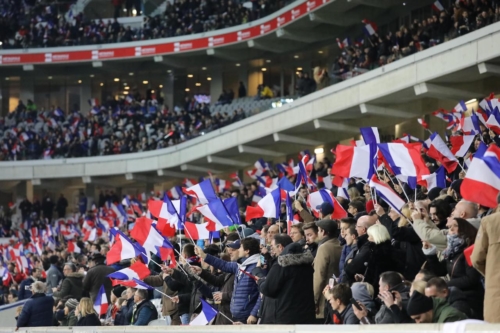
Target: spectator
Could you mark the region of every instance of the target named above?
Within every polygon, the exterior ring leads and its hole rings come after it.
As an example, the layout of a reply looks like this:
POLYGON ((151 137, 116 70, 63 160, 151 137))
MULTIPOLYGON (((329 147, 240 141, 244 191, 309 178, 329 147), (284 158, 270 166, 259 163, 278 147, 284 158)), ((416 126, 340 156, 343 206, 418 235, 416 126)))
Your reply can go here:
POLYGON ((22 310, 17 320, 16 331, 21 327, 35 327, 52 326, 53 311, 54 299, 50 296, 46 296, 45 292, 46 290, 46 284, 40 281, 36 281, 31 286, 33 295, 24 305, 22 310))
POLYGON ((446 248, 442 253, 443 261, 439 262, 436 251, 436 247, 431 245, 424 241, 424 253, 427 257, 427 268, 438 276, 443 276, 448 275, 450 280, 446 283, 450 287, 457 287, 465 294, 473 310, 474 318, 478 319, 482 319, 484 296, 480 273, 475 269, 467 264, 463 253, 465 249, 474 243, 477 233, 477 229, 464 219, 460 218, 450 218, 448 221, 448 244, 446 248))
MULTIPOLYGON (((171 325, 181 325, 181 321, 180 319, 178 305, 172 301, 172 299, 162 294, 162 316, 170 316, 171 320, 171 325)), ((145 278, 144 277, 144 282, 154 287, 163 287, 163 293, 171 297, 177 296, 177 292, 170 289, 165 281, 166 273, 162 271, 162 274, 156 275, 151 275, 145 278)))
POLYGON ((452 307, 444 299, 438 298, 429 298, 416 291, 415 290, 409 301, 407 308, 408 313, 417 324, 434 323, 445 323, 454 322, 467 319, 465 315, 452 307))
POLYGON ((304 223, 303 229, 306 240, 306 242, 305 249, 306 249, 312 253, 314 257, 316 257, 318 246, 317 240, 318 238, 318 227, 315 222, 304 223))
POLYGON ((67 200, 62 193, 61 193, 56 205, 56 210, 58 213, 58 217, 60 218, 64 218, 66 215, 66 210, 68 206, 68 202, 67 200))
POLYGON ((64 277, 62 273, 60 271, 57 265, 59 260, 59 256, 54 255, 49 258, 50 263, 50 267, 46 273, 47 279, 47 286, 48 290, 51 290, 58 287, 60 282, 63 278, 64 277))
POLYGON ((352 325, 359 324, 359 320, 354 314, 351 303, 352 293, 351 288, 346 284, 336 284, 333 288, 329 290, 330 294, 329 303, 333 311, 332 316, 332 320, 333 324, 338 325, 352 325))
POLYGON ((78 306, 76 307, 75 314, 77 316, 78 320, 75 326, 101 326, 100 320, 94 309, 92 300, 87 297, 83 297, 80 301, 78 306))
POLYGON ((353 228, 355 233, 355 229, 356 221, 352 218, 344 218, 340 220, 340 230, 339 243, 343 246, 340 260, 339 264, 339 268, 340 276, 338 277, 338 281, 342 281, 343 271, 345 262, 347 257, 351 251, 352 247, 355 243, 355 238, 357 238, 357 232, 353 240, 352 236, 351 238, 352 233, 349 234, 349 237, 351 237, 349 244, 347 244, 346 235, 348 229, 353 228))
POLYGON ((303 229, 303 224, 301 223, 296 223, 298 224, 294 224, 290 227, 289 234, 292 239, 292 241, 297 243, 302 246, 305 246, 305 235, 303 229))
POLYGON ((238 97, 241 98, 245 97, 247 96, 247 92, 244 84, 240 80, 239 84, 238 93, 238 97))
POLYGON ((75 314, 76 307, 77 307, 79 303, 77 299, 73 298, 69 298, 66 302, 64 306, 63 315, 64 313, 64 319, 61 323, 61 326, 76 326, 78 319, 75 314))
POLYGON ((314 267, 314 298, 317 318, 324 319, 325 299, 323 294, 323 290, 328 283, 330 278, 336 278, 339 274, 339 262, 342 249, 338 240, 338 227, 336 222, 332 220, 321 220, 316 223, 318 230, 318 236, 320 241, 313 265, 314 267))
POLYGON ((110 295, 112 287, 110 279, 106 276, 116 271, 113 267, 104 265, 104 262, 107 258, 98 253, 89 258, 89 270, 85 276, 83 280, 83 295, 90 295, 90 298, 93 302, 99 291, 102 284, 106 292, 107 299, 110 299, 110 295))
POLYGON ((274 324, 311 324, 315 321, 314 304, 313 279, 313 270, 311 265, 314 259, 312 255, 309 251, 303 252, 302 247, 297 243, 293 243, 292 239, 286 235, 275 235, 272 244, 273 251, 277 257, 277 263, 272 266, 266 277, 258 280, 259 290, 264 296, 276 299, 275 320, 274 324))
POLYGON ((137 289, 134 296, 134 309, 132 317, 131 324, 135 326, 146 326, 153 320, 158 319, 158 314, 156 308, 148 299, 148 294, 147 290, 141 289, 137 289))
POLYGON ((345 232, 345 244, 343 250, 347 247, 349 249, 349 253, 344 257, 344 262, 339 264, 339 270, 342 266, 342 271, 338 281, 345 282, 349 281, 345 274, 345 264, 350 263, 359 250, 357 243, 358 239, 358 235, 354 223, 345 232))
POLYGON ((471 308, 464 293, 459 289, 455 287, 448 287, 445 280, 441 278, 435 277, 428 281, 425 290, 425 296, 430 297, 437 297, 445 299, 448 303, 451 306, 464 314, 469 318, 473 317, 471 308))
POLYGON ((72 263, 66 263, 63 269, 63 273, 65 277, 62 283, 59 292, 57 287, 52 288, 53 293, 53 297, 60 298, 64 298, 70 296, 79 300, 82 298, 83 282, 84 274, 78 272, 76 266, 72 263))
POLYGON ((238 245, 241 264, 231 262, 228 263, 205 253, 201 248, 197 247, 197 254, 208 264, 224 272, 235 274, 234 290, 231 301, 231 313, 235 321, 251 324, 257 324, 257 313, 260 306, 260 300, 258 288, 253 279, 249 277, 250 273, 256 266, 259 261, 260 252, 259 245, 259 241, 253 238, 246 238, 241 241, 241 245, 237 243, 227 245, 235 250, 238 245), (247 272, 249 275, 243 273, 243 271, 247 272))
POLYGON ((31 276, 24 280, 23 280, 19 286, 18 300, 23 300, 31 297, 32 295, 32 284, 37 281, 41 279, 41 270, 37 268, 33 268, 32 273, 31 271, 31 276))

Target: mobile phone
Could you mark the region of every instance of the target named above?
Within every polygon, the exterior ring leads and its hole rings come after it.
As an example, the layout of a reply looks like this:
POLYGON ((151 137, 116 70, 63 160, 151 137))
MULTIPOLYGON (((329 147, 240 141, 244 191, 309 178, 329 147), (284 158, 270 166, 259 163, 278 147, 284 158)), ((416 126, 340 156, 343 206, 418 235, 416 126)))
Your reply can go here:
POLYGON ((266 264, 266 260, 264 256, 262 255, 260 255, 260 261, 261 265, 265 265, 266 264))
POLYGON ((334 278, 330 278, 329 281, 329 289, 333 289, 333 288, 335 284, 335 280, 334 278))
POLYGON ((350 303, 354 306, 359 310, 361 311, 363 310, 356 300, 353 298, 351 298, 350 301, 350 303))

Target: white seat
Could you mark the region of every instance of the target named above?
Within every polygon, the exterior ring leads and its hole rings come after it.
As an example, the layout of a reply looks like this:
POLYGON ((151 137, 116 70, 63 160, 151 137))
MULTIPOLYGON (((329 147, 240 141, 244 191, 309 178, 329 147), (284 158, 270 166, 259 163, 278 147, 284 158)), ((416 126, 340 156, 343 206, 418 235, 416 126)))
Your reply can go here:
POLYGON ((155 319, 157 320, 153 320, 147 324, 149 325, 147 326, 168 326, 167 323, 167 321, 163 319, 155 319))

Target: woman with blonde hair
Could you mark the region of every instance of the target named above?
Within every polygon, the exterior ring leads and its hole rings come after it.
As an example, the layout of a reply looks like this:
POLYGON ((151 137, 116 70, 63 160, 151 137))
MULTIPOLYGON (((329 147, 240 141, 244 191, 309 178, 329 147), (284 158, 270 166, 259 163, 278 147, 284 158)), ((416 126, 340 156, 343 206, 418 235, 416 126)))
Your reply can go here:
MULTIPOLYGON (((399 254, 395 256, 397 259, 399 270, 403 273, 405 280, 413 281, 416 275, 422 267, 426 260, 426 258, 422 250, 421 240, 409 222, 408 216, 410 215, 410 209, 407 204, 401 209, 402 215, 394 209, 388 207, 385 209, 380 205, 375 205, 375 210, 381 224, 386 227, 390 235, 390 238, 394 240, 394 252, 399 254)), ((419 201, 415 205, 420 208, 419 201)))
POLYGON ((79 305, 75 308, 75 314, 78 318, 78 322, 77 322, 76 326, 101 326, 100 320, 94 309, 93 304, 90 298, 84 297, 80 301, 79 305))
POLYGON ((352 282, 368 282, 374 287, 375 291, 374 295, 378 294, 379 278, 380 274, 387 271, 397 271, 396 263, 393 259, 392 252, 391 241, 389 233, 383 225, 375 224, 368 228, 367 232, 368 236, 368 240, 359 248, 358 252, 350 262, 345 265, 345 269, 346 278, 352 282))

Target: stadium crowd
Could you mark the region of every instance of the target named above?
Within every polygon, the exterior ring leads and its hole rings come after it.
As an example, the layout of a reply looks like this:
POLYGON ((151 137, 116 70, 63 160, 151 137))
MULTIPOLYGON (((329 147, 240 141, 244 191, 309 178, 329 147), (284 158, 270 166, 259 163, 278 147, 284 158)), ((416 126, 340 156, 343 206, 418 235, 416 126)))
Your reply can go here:
POLYGON ((54 106, 47 110, 38 107, 29 99, 25 105, 21 100, 15 111, 0 119, 0 160, 17 160, 62 158, 111 155, 154 150, 177 144, 240 120, 247 117, 243 109, 234 110, 232 114, 224 113, 210 113, 209 105, 187 96, 183 107, 170 110, 163 106, 162 97, 145 100, 138 95, 130 96, 118 101, 110 97, 99 106, 95 106, 86 117, 76 110, 68 114, 54 106))
MULTIPOLYGON (((367 22, 373 30, 365 34, 364 38, 355 39, 347 38, 343 40, 336 39, 343 53, 335 59, 330 71, 330 82, 334 83, 385 65, 434 46, 484 27, 500 20, 500 3, 495 0, 463 0, 461 1, 451 1, 450 6, 440 11, 436 8, 435 13, 428 17, 420 20, 416 18, 410 25, 403 25, 396 31, 379 32, 375 24, 367 22)), ((440 1, 443 6, 445 1, 440 1)))
POLYGON ((249 6, 244 6, 242 2, 234 0, 222 1, 210 0, 206 1, 194 0, 186 1, 176 0, 172 3, 168 3, 164 14, 153 17, 144 16, 144 21, 141 28, 132 28, 119 23, 116 18, 123 5, 128 12, 135 6, 139 16, 143 7, 132 0, 123 1, 117 0, 112 1, 115 8, 115 19, 107 22, 102 19, 89 19, 81 13, 72 17, 71 21, 66 21, 65 14, 69 7, 61 5, 73 1, 48 1, 36 2, 32 0, 1 0, 0 7, 3 16, 0 20, 0 40, 4 49, 68 46, 125 42, 146 40, 194 34, 221 29, 253 21, 270 14, 293 1, 289 0, 276 1, 272 0, 248 1, 249 6))
MULTIPOLYGON (((192 197, 186 209, 187 220, 201 223, 202 211, 194 199, 217 202, 217 194, 225 201, 235 197, 240 225, 227 226, 210 236, 201 234, 207 224, 198 224, 194 230, 185 221, 183 237, 161 220, 176 215, 162 215, 160 206, 169 201, 160 194, 150 194, 147 213, 138 200, 126 196, 121 203, 114 193, 101 193, 95 203, 88 203, 82 193, 78 215, 65 214, 67 205, 61 196, 56 205, 47 195, 36 207, 25 200, 18 206, 23 216, 21 227, 8 224, 10 211, 3 217, 2 232, 13 240, 2 247, 3 302, 10 303, 20 299, 30 298, 19 311, 17 327, 47 326, 144 325, 165 316, 172 325, 188 324, 203 313, 206 318, 204 300, 217 311, 213 324, 361 324, 448 323, 470 318, 500 323, 498 303, 498 254, 494 245, 498 236, 497 190, 483 192, 477 173, 475 160, 485 158, 490 167, 500 171, 498 135, 481 125, 481 132, 469 144, 466 157, 458 159, 452 170, 444 152, 438 157, 422 144, 421 162, 433 173, 439 167, 447 169, 442 180, 427 188, 419 183, 415 191, 392 174, 388 164, 376 172, 378 181, 390 190, 381 193, 380 185, 354 178, 335 187, 339 160, 316 160, 306 152, 301 152, 300 157, 308 176, 291 199, 278 204, 278 218, 252 217, 256 210, 268 209, 257 199, 274 195, 263 187, 277 183, 284 190, 301 175, 289 162, 271 167, 259 160, 260 169, 250 172, 257 180, 244 186, 237 176, 232 175, 233 186, 222 186, 221 181, 210 176, 204 179, 212 190, 203 187, 203 197, 193 195, 195 181, 185 182, 183 191, 166 191, 165 195, 177 200, 184 193, 192 197), (123 251, 126 241, 147 248, 131 254, 123 251), (145 243, 152 233, 159 235, 165 254, 154 244, 145 243), (321 196, 320 204, 314 198, 326 188, 337 194, 336 199, 321 196), (129 267, 142 281, 131 279, 123 269, 129 267), (151 261, 144 257, 140 251, 151 252, 151 261), (161 311, 152 303, 161 298, 161 311), (468 172, 461 171, 461 164, 470 166, 468 172), (479 204, 463 198, 477 197, 479 204), (401 208, 394 208, 397 200, 403 201, 401 208), (475 188, 465 184, 473 178, 475 188), (153 228, 150 218, 159 220, 153 228), (61 219, 53 218, 54 209, 61 219)), ((462 129, 454 128, 452 137, 462 137, 462 129)))

